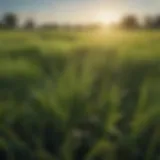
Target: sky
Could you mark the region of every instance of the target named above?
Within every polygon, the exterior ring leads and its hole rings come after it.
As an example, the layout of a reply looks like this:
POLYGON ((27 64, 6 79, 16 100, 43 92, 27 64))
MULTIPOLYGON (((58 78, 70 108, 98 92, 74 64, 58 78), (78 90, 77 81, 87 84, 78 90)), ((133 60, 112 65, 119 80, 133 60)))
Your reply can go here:
POLYGON ((1 15, 6 12, 13 12, 17 14, 18 14, 20 21, 22 22, 29 18, 31 18, 35 19, 37 23, 51 22, 64 23, 81 23, 100 22, 109 21, 107 22, 113 21, 113 22, 117 20, 122 16, 127 13, 135 13, 140 16, 144 15, 160 13, 160 0, 0 0, 0 15, 1 15))

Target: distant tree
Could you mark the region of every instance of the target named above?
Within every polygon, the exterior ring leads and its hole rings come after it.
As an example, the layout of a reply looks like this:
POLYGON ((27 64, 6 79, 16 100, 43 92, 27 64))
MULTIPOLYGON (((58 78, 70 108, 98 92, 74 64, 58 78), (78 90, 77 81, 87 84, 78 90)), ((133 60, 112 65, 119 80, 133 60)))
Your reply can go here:
POLYGON ((4 24, 5 28, 11 28, 9 29, 13 28, 12 29, 17 27, 18 23, 17 25, 18 21, 17 16, 13 13, 7 13, 3 16, 2 23, 4 24))
POLYGON ((0 22, 0 28, 1 30, 4 26, 2 22, 0 22))
POLYGON ((140 25, 136 16, 134 15, 128 15, 124 17, 123 16, 122 22, 121 20, 120 25, 122 28, 131 29, 139 28, 140 26, 140 25))
POLYGON ((150 16, 146 16, 144 19, 144 27, 148 29, 154 28, 154 18, 150 16))
POLYGON ((159 15, 155 17, 155 21, 154 24, 155 28, 160 28, 160 15, 159 15))
POLYGON ((35 28, 35 22, 31 19, 29 19, 25 22, 24 27, 24 28, 28 29, 32 29, 35 28))

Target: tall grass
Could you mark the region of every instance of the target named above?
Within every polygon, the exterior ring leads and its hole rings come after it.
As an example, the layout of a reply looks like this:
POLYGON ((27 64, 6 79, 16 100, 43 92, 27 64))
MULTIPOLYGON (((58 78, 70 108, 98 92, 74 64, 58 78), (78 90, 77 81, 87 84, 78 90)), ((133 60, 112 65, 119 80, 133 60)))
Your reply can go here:
POLYGON ((4 39, 9 45, 9 47, 1 47, 0 59, 0 159, 5 160, 63 160, 101 160, 105 159, 114 160, 159 160, 160 156, 159 152, 160 148, 160 129, 159 125, 160 119, 160 102, 159 98, 160 90, 160 49, 158 46, 160 40, 157 36, 158 32, 154 33, 144 32, 126 33, 117 32, 118 35, 105 33, 87 33, 86 37, 84 33, 46 33, 42 32, 28 33, 14 33, 6 33, 0 38, 1 46, 4 39), (15 36, 24 41, 18 44, 18 42, 11 46, 10 41, 16 40, 15 36), (62 45, 63 51, 58 47, 53 45, 58 43, 62 45), (88 35, 97 36, 97 39, 91 39, 88 35), (53 44, 50 49, 48 43, 53 44), (155 39, 155 43, 151 42, 155 39), (33 39, 37 40, 35 43, 33 39))

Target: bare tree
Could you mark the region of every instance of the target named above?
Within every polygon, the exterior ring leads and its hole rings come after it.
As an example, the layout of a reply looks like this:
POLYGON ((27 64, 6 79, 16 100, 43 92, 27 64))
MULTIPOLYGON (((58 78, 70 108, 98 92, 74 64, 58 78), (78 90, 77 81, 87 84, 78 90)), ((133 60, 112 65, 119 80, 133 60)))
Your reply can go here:
POLYGON ((25 22, 24 27, 24 28, 28 29, 32 29, 35 28, 35 22, 31 19, 29 19, 25 22))

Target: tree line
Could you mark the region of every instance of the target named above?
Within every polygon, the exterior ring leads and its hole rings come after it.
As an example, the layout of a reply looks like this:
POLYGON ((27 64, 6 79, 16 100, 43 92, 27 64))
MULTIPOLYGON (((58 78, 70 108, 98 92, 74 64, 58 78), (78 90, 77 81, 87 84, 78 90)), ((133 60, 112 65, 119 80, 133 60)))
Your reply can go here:
MULTIPOLYGON (((127 15, 121 18, 121 19, 118 23, 113 25, 113 27, 115 27, 127 29, 160 29, 160 15, 151 16, 147 16, 143 18, 141 22, 140 22, 138 17, 137 16, 133 14, 134 15, 127 15)), ((71 29, 75 28, 80 29, 85 29, 83 28, 92 29, 98 28, 102 25, 97 24, 83 25, 59 25, 55 23, 45 24, 44 24, 40 26, 36 26, 36 24, 34 20, 32 19, 27 19, 23 25, 22 24, 21 28, 30 29, 32 29, 36 27, 42 28, 53 29, 62 28, 71 29)), ((19 20, 17 15, 13 13, 5 13, 2 17, 0 23, 0 28, 3 29, 12 29, 19 28, 19 23, 18 25, 19 20)))
MULTIPOLYGON (((2 17, 0 23, 0 28, 3 29, 12 29, 19 28, 19 19, 17 15, 13 13, 5 13, 2 17)), ((22 27, 25 28, 33 28, 35 27, 35 23, 34 20, 30 19, 27 19, 25 23, 24 23, 22 27)))
POLYGON ((121 23, 117 25, 121 26, 119 27, 132 29, 139 28, 150 29, 154 29, 159 28, 160 30, 160 15, 152 16, 147 16, 142 19, 142 22, 140 22, 137 16, 133 15, 126 15, 128 16, 124 16, 120 22, 121 23))

